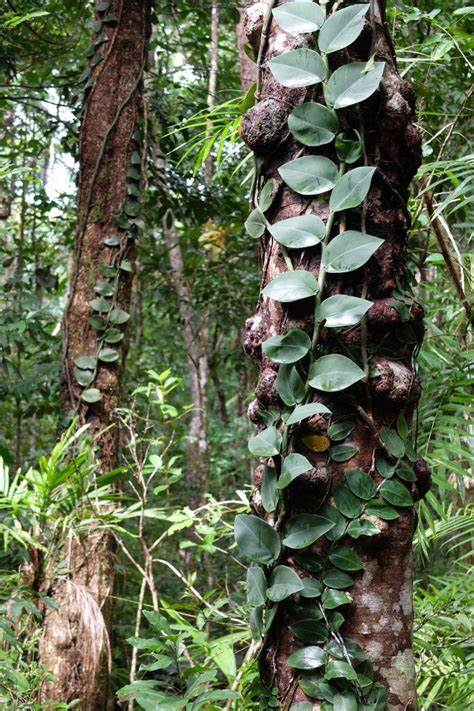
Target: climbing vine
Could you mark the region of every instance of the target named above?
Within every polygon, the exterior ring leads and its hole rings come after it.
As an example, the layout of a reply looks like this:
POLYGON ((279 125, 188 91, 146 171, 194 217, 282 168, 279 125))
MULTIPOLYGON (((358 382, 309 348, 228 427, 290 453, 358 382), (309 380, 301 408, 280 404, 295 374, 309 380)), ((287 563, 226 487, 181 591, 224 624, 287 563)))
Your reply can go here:
MULTIPOLYGON (((261 186, 255 182, 256 204, 245 224, 249 235, 259 238, 267 231, 278 244, 287 269, 264 287, 263 296, 287 305, 307 298, 314 301, 314 324, 312 335, 297 327, 263 342, 263 354, 279 365, 276 388, 284 408, 263 413, 266 427, 249 440, 249 451, 264 462, 260 494, 267 521, 255 515, 239 515, 235 522, 235 538, 241 555, 255 564, 247 571, 247 597, 252 609, 250 622, 256 650, 263 650, 280 603, 291 598, 296 619, 289 629, 302 646, 286 658, 307 697, 319 700, 321 709, 381 711, 387 707, 385 686, 374 681, 372 664, 360 646, 343 634, 344 612, 352 602, 350 590, 365 564, 350 545, 351 540, 379 535, 383 524, 399 518, 399 510, 414 505, 408 486, 417 479, 413 465, 417 458, 409 440, 409 425, 402 414, 392 426, 379 429, 354 396, 353 386, 366 387, 368 379, 378 374, 370 365, 365 333, 365 316, 370 308, 365 278, 360 296, 340 294, 325 297, 328 275, 348 274, 364 267, 384 241, 366 232, 364 207, 377 167, 368 165, 362 124, 350 136, 341 131, 338 112, 367 100, 378 90, 385 66, 372 55, 367 62, 348 62, 331 72, 329 56, 350 46, 362 33, 368 15, 374 32, 371 4, 354 4, 327 15, 325 2, 295 1, 274 8, 271 14, 282 30, 291 33, 313 33, 318 50, 308 48, 292 49, 271 59, 267 64, 275 79, 288 89, 322 86, 325 104, 314 102, 311 88, 306 101, 290 111, 287 129, 302 147, 295 158, 278 168, 281 181, 294 192, 314 200, 323 195, 329 206, 326 221, 311 213, 270 223, 266 216, 282 183, 274 178, 261 186), (378 477, 357 468, 346 468, 343 482, 334 482, 318 513, 303 513, 288 517, 285 504, 287 489, 297 478, 315 471, 309 459, 295 451, 299 424, 311 417, 327 418, 327 436, 312 435, 302 439, 307 449, 328 454, 324 474, 333 462, 349 462, 359 450, 347 442, 356 422, 337 412, 337 395, 342 394, 373 433, 377 452, 374 463, 378 477), (294 264, 291 253, 296 249, 320 249, 319 278, 294 264), (338 336, 341 330, 361 324, 361 348, 349 348, 338 336), (346 211, 361 207, 360 229, 346 229, 346 211), (332 147, 339 163, 311 151, 321 146, 332 147), (290 557, 304 574, 282 563, 290 557)), ((311 711, 313 704, 306 700, 292 705, 292 711, 311 711)), ((402 295, 400 306, 406 306, 407 293, 402 295)))
MULTIPOLYGON (((93 313, 89 319, 89 325, 97 331, 97 346, 95 355, 79 355, 74 360, 74 379, 82 387, 81 400, 90 404, 100 401, 102 397, 101 391, 93 385, 97 377, 99 365, 116 365, 121 357, 116 347, 124 338, 123 326, 129 321, 130 314, 118 306, 120 274, 133 272, 132 264, 128 257, 139 231, 143 224, 139 217, 142 173, 142 148, 143 142, 141 130, 137 128, 131 137, 135 147, 131 156, 131 164, 127 173, 127 193, 119 214, 114 215, 115 228, 103 241, 104 246, 110 250, 110 261, 99 265, 100 276, 94 287, 95 297, 88 303, 93 313)), ((93 24, 94 40, 87 51, 89 64, 80 79, 84 81, 85 111, 95 84, 93 70, 108 58, 116 35, 109 36, 106 28, 118 26, 120 18, 109 11, 110 2, 105 0, 96 4, 96 18, 93 24)), ((90 184, 86 207, 82 216, 85 221, 91 206, 92 194, 107 142, 121 115, 143 77, 143 66, 126 98, 117 109, 117 113, 104 136, 90 184)), ((81 238, 86 225, 80 225, 79 234, 81 238)))

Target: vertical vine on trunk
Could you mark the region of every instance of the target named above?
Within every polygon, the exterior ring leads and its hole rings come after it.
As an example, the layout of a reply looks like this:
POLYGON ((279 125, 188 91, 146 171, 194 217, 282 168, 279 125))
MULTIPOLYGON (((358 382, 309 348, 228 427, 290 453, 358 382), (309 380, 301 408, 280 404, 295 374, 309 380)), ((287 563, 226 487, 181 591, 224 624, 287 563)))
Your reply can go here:
POLYGON ((411 540, 414 524, 413 501, 426 491, 427 472, 411 444, 411 413, 421 390, 413 370, 413 356, 422 338, 422 309, 413 301, 405 261, 407 188, 419 162, 420 136, 411 123, 414 102, 410 86, 399 78, 384 23, 384 3, 335 3, 295 2, 257 4, 249 9, 246 33, 258 56, 256 104, 243 119, 242 136, 256 154, 256 173, 252 194, 254 207, 245 225, 250 236, 262 239, 264 255, 264 286, 258 314, 248 322, 246 348, 262 364, 256 400, 250 407, 250 417, 261 429, 249 442, 249 452, 262 459, 255 476, 258 489, 252 500, 256 515, 238 515, 234 534, 240 553, 255 564, 247 572, 247 597, 253 608, 250 622, 267 687, 277 687, 278 701, 271 697, 264 703, 300 711, 316 708, 374 711, 415 708, 413 663, 411 653, 411 540), (384 614, 397 616, 401 617, 391 637, 384 614), (390 585, 389 561, 397 579, 390 585))

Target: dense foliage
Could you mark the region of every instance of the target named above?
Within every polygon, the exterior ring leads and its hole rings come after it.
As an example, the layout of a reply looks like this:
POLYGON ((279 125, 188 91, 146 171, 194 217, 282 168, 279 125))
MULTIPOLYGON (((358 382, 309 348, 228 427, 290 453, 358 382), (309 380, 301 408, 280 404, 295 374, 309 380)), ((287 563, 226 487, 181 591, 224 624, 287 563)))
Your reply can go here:
MULTIPOLYGON (((75 164, 85 65, 91 55, 92 10, 77 0, 14 0, 0 13, 0 238, 1 242, 0 385, 0 527, 3 539, 0 576, 0 702, 8 709, 42 708, 31 701, 46 674, 36 661, 43 611, 54 603, 42 581, 50 565, 60 575, 65 540, 100 526, 114 532, 120 562, 111 650, 113 688, 121 707, 153 709, 268 709, 277 702, 259 683, 245 587, 246 568, 235 552, 233 526, 235 514, 247 516, 250 491, 247 410, 256 377, 242 350, 239 333, 258 295, 257 244, 244 230, 251 187, 251 158, 238 137, 239 120, 252 97, 243 97, 239 79, 235 24, 239 17, 231 2, 220 7, 219 60, 216 106, 209 111, 210 2, 161 2, 151 44, 155 57, 147 74, 146 113, 150 120, 145 146, 159 135, 161 160, 148 153, 130 325, 131 337, 121 418, 123 433, 119 470, 94 478, 99 455, 87 431, 67 419, 61 405, 61 320, 73 255, 75 220, 75 164), (206 491, 198 508, 188 508, 186 477, 189 420, 193 409, 182 320, 163 230, 163 218, 171 209, 179 237, 196 333, 202 333, 208 364, 209 466, 206 491), (204 164, 210 155, 213 165, 212 183, 205 179, 204 164)), ((473 8, 460 4, 418 2, 416 7, 397 1, 390 6, 389 18, 401 73, 415 85, 425 159, 413 187, 411 205, 410 266, 415 297, 425 306, 426 336, 417 361, 424 392, 416 414, 416 447, 432 468, 434 487, 419 506, 416 541, 415 631, 420 709, 468 709, 472 703, 472 564, 471 394, 472 345, 470 300, 473 156, 469 154, 473 8)))

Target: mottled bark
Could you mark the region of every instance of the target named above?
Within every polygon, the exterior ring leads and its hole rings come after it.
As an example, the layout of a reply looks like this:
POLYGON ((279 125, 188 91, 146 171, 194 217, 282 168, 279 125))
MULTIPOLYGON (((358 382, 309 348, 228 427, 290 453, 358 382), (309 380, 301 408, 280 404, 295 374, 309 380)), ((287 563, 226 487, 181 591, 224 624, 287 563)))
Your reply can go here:
MULTIPOLYGON (((287 488, 285 511, 288 517, 303 512, 316 512, 329 500, 331 481, 343 481, 343 471, 349 467, 366 470, 378 483, 382 480, 374 466, 378 431, 382 425, 392 426, 401 412, 409 418, 420 392, 420 385, 413 369, 413 352, 423 337, 422 308, 414 303, 405 323, 394 305, 394 290, 406 283, 406 247, 409 216, 407 209, 408 187, 420 163, 420 134, 413 124, 415 98, 411 86, 398 75, 393 48, 384 20, 385 2, 378 0, 374 3, 373 34, 369 18, 359 39, 345 51, 329 55, 332 70, 350 61, 366 61, 373 52, 387 64, 380 89, 362 105, 337 112, 344 130, 358 129, 364 137, 368 164, 378 167, 365 206, 346 212, 346 228, 358 230, 363 222, 368 233, 386 240, 364 270, 328 278, 324 296, 340 293, 358 296, 365 294, 374 303, 363 326, 351 327, 338 335, 342 344, 363 348, 367 344, 370 366, 378 366, 379 376, 370 378, 357 403, 346 392, 327 400, 338 421, 352 419, 356 426, 346 442, 358 448, 358 454, 345 464, 331 463, 326 474, 326 453, 319 453, 305 447, 302 437, 326 434, 326 420, 317 416, 302 424, 296 434, 296 451, 310 459, 317 473, 302 475, 287 488)), ((415 709, 415 674, 412 647, 412 574, 411 543, 416 521, 413 509, 400 509, 400 518, 393 522, 377 521, 382 533, 374 538, 344 539, 360 556, 366 565, 350 592, 354 600, 345 613, 344 634, 360 643, 373 661, 376 678, 387 686, 389 708, 393 711, 415 709)), ((267 60, 288 50, 312 45, 311 35, 289 35, 271 22, 261 70, 261 88, 257 104, 243 117, 242 136, 261 161, 262 179, 275 178, 280 185, 277 197, 266 217, 272 222, 310 212, 326 220, 329 210, 325 197, 314 200, 298 195, 283 185, 276 169, 295 157, 300 148, 287 130, 288 113, 311 93, 315 100, 324 103, 321 88, 287 90, 274 79, 265 64, 267 60)), ((262 354, 261 345, 268 338, 298 326, 312 334, 313 320, 311 299, 287 305, 261 297, 256 314, 246 322, 245 347, 261 368, 255 399, 248 412, 255 425, 262 426, 261 410, 282 406, 275 388, 278 366, 262 354)), ((294 620, 291 601, 281 604, 261 657, 262 676, 267 683, 277 686, 283 709, 306 698, 297 684, 297 674, 285 663, 289 654, 301 645, 287 628, 294 620)), ((262 240, 263 286, 287 269, 278 245, 266 232, 262 240)), ((248 9, 245 23, 247 36, 257 53, 259 49, 266 3, 257 3, 248 9)), ((321 249, 292 250, 294 266, 318 275, 321 249)), ((273 522, 260 503, 261 466, 256 469, 253 505, 257 514, 273 522)), ((415 498, 425 493, 427 473, 421 461, 416 467, 421 480, 411 488, 415 498)), ((333 148, 324 146, 312 151, 337 161, 333 148)), ((283 562, 294 567, 301 576, 307 575, 287 551, 283 562)), ((322 331, 322 341, 339 353, 342 349, 322 331)), ((336 219, 333 235, 340 230, 336 219)), ((350 3, 337 3, 337 10, 350 3)))
MULTIPOLYGON (((105 246, 104 240, 119 232, 113 217, 120 215, 127 197, 128 173, 132 163, 132 152, 141 150, 135 135, 142 110, 142 81, 149 28, 149 2, 140 0, 112 0, 107 13, 116 15, 117 22, 103 24, 99 31, 109 38, 97 46, 103 60, 95 64, 91 76, 91 88, 86 90, 80 139, 80 161, 76 255, 70 297, 64 319, 64 360, 65 382, 63 397, 66 408, 74 411, 80 422, 89 424, 101 455, 100 472, 106 472, 116 467, 119 444, 119 432, 116 408, 120 404, 121 380, 126 352, 126 341, 116 345, 120 354, 118 363, 100 364, 94 386, 100 389, 103 396, 100 402, 88 404, 80 399, 82 389, 74 379, 74 359, 79 356, 97 354, 98 333, 88 322, 93 313, 89 303, 97 295, 94 290, 95 283, 103 280, 99 270, 100 265, 114 265, 132 253, 132 240, 124 239, 120 248, 105 246)), ((41 688, 40 698, 44 702, 81 700, 80 708, 89 710, 106 708, 110 667, 109 633, 111 620, 115 559, 112 537, 105 531, 91 531, 86 537, 72 536, 64 543, 62 554, 69 571, 65 577, 45 581, 43 585, 58 603, 59 610, 48 609, 45 614, 44 631, 40 644, 40 660, 55 676, 41 688)), ((129 310, 132 274, 121 269, 113 307, 129 310)))

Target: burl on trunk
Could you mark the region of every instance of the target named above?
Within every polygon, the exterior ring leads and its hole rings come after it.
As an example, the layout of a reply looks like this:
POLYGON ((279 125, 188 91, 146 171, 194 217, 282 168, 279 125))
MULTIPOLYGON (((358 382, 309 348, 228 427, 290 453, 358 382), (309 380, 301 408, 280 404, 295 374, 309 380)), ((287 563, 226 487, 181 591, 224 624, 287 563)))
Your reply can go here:
POLYGON ((412 647, 412 540, 416 518, 412 503, 425 494, 430 476, 409 442, 411 416, 421 390, 414 368, 414 356, 423 336, 423 311, 411 296, 407 268, 408 188, 420 162, 421 136, 414 125, 415 97, 410 85, 399 76, 385 20, 385 2, 378 0, 370 4, 339 2, 333 4, 262 2, 248 6, 244 22, 247 38, 259 59, 256 104, 242 119, 242 137, 255 154, 257 177, 252 196, 254 211, 247 227, 262 243, 263 289, 257 311, 246 324, 245 347, 259 365, 259 380, 249 415, 267 441, 251 440, 250 451, 263 456, 255 474, 254 513, 279 533, 282 548, 267 529, 259 529, 267 548, 256 553, 247 531, 259 528, 252 516, 236 525, 236 540, 254 562, 273 564, 250 576, 250 598, 256 601, 266 585, 266 619, 275 614, 268 630, 254 618, 257 640, 261 634, 260 664, 263 681, 276 688, 282 709, 306 701, 309 708, 366 702, 366 708, 405 711, 416 708, 415 675, 412 647), (316 219, 283 223, 304 216, 316 219), (305 412, 297 408, 320 404, 305 412), (333 527, 322 537, 324 525, 333 527))

